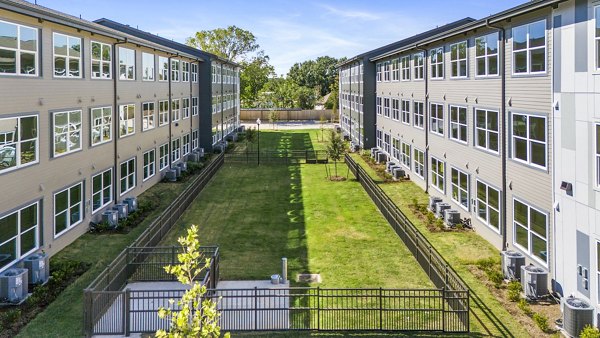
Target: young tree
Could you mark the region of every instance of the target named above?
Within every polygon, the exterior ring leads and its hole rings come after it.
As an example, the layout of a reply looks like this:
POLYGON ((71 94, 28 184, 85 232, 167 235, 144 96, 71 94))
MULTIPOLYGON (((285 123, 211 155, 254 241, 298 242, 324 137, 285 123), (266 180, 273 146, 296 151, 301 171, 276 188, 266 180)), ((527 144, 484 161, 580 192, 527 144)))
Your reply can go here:
MULTIPOLYGON (((217 303, 208 298, 203 298, 208 289, 196 280, 202 272, 210 267, 210 258, 204 257, 200 250, 200 244, 198 238, 198 226, 192 225, 187 231, 187 235, 180 237, 178 241, 184 250, 178 256, 179 265, 165 266, 165 272, 175 275, 180 283, 190 286, 177 303, 178 311, 174 311, 170 309, 160 308, 158 314, 161 319, 170 317, 171 321, 170 331, 158 330, 155 335, 160 338, 199 337, 220 337, 220 328, 218 321, 220 314, 217 309, 217 303)), ((229 332, 224 335, 229 338, 229 332)), ((169 300, 172 305, 174 300, 169 300)))
POLYGON ((275 129, 275 125, 279 118, 279 113, 277 110, 273 109, 269 111, 269 120, 272 125, 273 125, 273 129, 275 129))
POLYGON ((327 121, 323 112, 320 116, 320 120, 319 120, 321 132, 321 140, 324 141, 324 128, 325 124, 327 121))
POLYGON ((196 32, 194 36, 187 38, 186 43, 188 45, 219 56, 231 61, 238 62, 244 60, 249 53, 257 51, 259 46, 256 42, 256 38, 252 32, 240 28, 234 25, 226 28, 219 28, 212 30, 205 30, 196 32))
POLYGON ((248 149, 248 142, 251 146, 254 143, 257 135, 256 134, 256 129, 252 128, 247 128, 245 134, 246 132, 245 140, 246 138, 246 146, 248 149))
POLYGON ((337 161, 341 160, 341 159, 344 154, 344 142, 341 137, 341 135, 332 130, 330 132, 330 139, 328 144, 326 150, 328 157, 334 161, 334 165, 335 175, 334 179, 338 177, 337 172, 337 161))

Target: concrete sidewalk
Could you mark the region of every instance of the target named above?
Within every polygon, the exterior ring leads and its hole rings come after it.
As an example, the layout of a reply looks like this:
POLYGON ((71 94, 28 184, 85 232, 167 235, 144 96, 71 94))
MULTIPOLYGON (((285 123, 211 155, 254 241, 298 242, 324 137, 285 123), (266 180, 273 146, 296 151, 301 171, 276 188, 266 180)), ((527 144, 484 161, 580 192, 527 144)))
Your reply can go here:
MULTIPOLYGON (((263 120, 260 127, 261 130, 291 130, 314 129, 320 129, 322 124, 318 121, 291 121, 279 122, 275 123, 275 129, 273 128, 273 124, 269 123, 263 120)), ((255 121, 242 121, 241 124, 247 128, 257 128, 257 125, 255 121)), ((330 129, 334 128, 335 123, 326 123, 322 126, 326 129, 330 129)))

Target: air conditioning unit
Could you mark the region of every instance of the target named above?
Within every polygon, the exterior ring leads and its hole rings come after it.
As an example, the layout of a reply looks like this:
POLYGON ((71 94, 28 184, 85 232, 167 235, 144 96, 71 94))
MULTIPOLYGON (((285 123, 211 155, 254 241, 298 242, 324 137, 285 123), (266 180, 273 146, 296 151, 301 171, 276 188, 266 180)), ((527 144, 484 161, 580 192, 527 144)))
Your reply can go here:
POLYGON ((183 172, 187 171, 187 163, 185 162, 181 162, 176 165, 180 168, 181 172, 183 172))
POLYGON ((377 163, 381 163, 386 162, 388 158, 387 154, 383 152, 379 152, 377 155, 376 159, 377 163))
POLYGON ((386 171, 391 173, 391 171, 392 167, 399 166, 393 161, 388 161, 386 164, 386 171))
POLYGON ((191 152, 188 156, 188 161, 194 162, 198 162, 200 161, 200 157, 198 153, 196 152, 191 152))
POLYGON ((504 251, 501 253, 502 267, 503 274, 505 279, 512 280, 521 280, 521 268, 525 263, 525 256, 518 251, 508 251, 504 251))
POLYGON ((455 226, 461 222, 460 216, 460 212, 456 210, 445 210, 444 213, 444 221, 447 225, 451 226, 455 226))
POLYGON ((28 270, 23 268, 11 268, 0 274, 0 299, 6 300, 10 303, 20 303, 27 297, 28 291, 28 270))
POLYGON ((343 137, 344 141, 349 141, 350 140, 350 136, 348 135, 344 135, 343 137))
POLYGON ((174 171, 177 178, 181 177, 181 168, 177 165, 175 165, 170 169, 174 171))
POLYGON ((102 213, 102 222, 104 222, 108 224, 113 228, 117 227, 119 218, 118 211, 114 210, 107 210, 102 213))
POLYGON ((451 209, 451 205, 447 203, 443 202, 440 202, 436 204, 436 209, 435 214, 436 212, 437 217, 442 218, 444 217, 444 211, 447 210, 451 209))
POLYGON ((542 268, 529 264, 531 265, 525 266, 521 266, 521 281, 524 293, 527 298, 532 299, 537 299, 548 294, 547 280, 548 276, 548 272, 542 268))
POLYGON ((138 207, 138 202, 136 197, 128 197, 122 202, 128 205, 128 211, 131 212, 137 211, 138 207))
POLYGON ((177 173, 175 170, 169 169, 166 172, 165 176, 167 180, 171 182, 175 182, 177 179, 177 173))
POLYGON ((570 337, 578 337, 583 329, 588 325, 593 325, 594 308, 588 303, 585 300, 571 297, 562 299, 563 317, 564 315, 563 324, 563 328, 570 337))
POLYGON ((196 151, 196 153, 200 156, 198 157, 203 158, 205 156, 205 152, 204 148, 198 148, 196 151))
POLYGON ((442 202, 442 199, 438 197, 433 196, 429 196, 429 202, 428 206, 430 211, 435 212, 436 212, 436 206, 437 204, 442 202))
POLYGON ((400 167, 394 167, 392 170, 392 172, 393 178, 397 180, 402 179, 404 178, 406 174, 404 169, 400 167))
POLYGON ((37 253, 26 257, 23 261, 24 268, 28 270, 28 278, 29 284, 43 284, 48 281, 49 277, 49 256, 45 253, 37 253))
POLYGON ((340 133, 342 130, 340 126, 339 125, 335 125, 335 128, 336 132, 340 133))
POLYGON ((377 152, 380 151, 378 148, 375 147, 370 149, 371 157, 375 158, 377 152))
POLYGON ((245 126, 241 125, 242 126, 239 126, 237 130, 239 131, 237 132, 245 132, 245 126))
POLYGON ((113 205, 113 210, 115 210, 117 212, 119 220, 120 219, 122 219, 127 218, 128 214, 128 205, 124 203, 119 203, 114 206, 113 205))

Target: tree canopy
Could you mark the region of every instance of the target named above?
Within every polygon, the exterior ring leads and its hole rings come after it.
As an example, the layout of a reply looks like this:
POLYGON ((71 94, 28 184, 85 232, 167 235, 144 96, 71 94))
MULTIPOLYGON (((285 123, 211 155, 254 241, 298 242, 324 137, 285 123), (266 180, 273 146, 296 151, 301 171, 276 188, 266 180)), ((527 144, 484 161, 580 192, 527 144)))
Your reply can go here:
POLYGON ((319 94, 323 96, 330 92, 330 88, 335 79, 337 73, 336 69, 336 65, 339 61, 338 59, 327 56, 317 57, 316 59, 294 64, 290 69, 287 76, 300 86, 311 88, 319 90, 319 94))
POLYGON ((195 33, 193 37, 187 38, 186 42, 188 45, 219 56, 231 61, 240 62, 245 59, 248 54, 258 50, 259 46, 253 33, 233 25, 226 28, 219 28, 211 30, 204 30, 195 33))
POLYGON ((240 88, 241 92, 240 94, 243 107, 256 107, 258 100, 260 91, 275 74, 274 67, 269 64, 269 57, 261 51, 250 60, 242 63, 242 71, 240 77, 240 88))

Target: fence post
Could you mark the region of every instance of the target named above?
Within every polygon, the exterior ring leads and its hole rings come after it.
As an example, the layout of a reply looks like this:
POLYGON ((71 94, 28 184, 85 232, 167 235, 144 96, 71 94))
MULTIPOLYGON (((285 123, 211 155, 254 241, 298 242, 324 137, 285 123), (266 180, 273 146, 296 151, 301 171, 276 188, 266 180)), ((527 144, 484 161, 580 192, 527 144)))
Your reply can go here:
POLYGON ((446 332, 446 311, 447 303, 445 287, 441 289, 442 295, 442 302, 443 300, 442 307, 442 331, 445 332, 446 332))
MULTIPOLYGON (((169 265, 174 266, 175 264, 175 252, 176 248, 175 246, 171 246, 171 264, 169 265)), ((171 275, 171 280, 175 280, 175 276, 173 275, 171 275)))
POLYGON ((254 329, 256 332, 258 325, 258 297, 257 288, 255 285, 254 290, 254 329))
POLYGON ((379 321, 380 331, 384 330, 383 329, 383 319, 382 317, 383 313, 382 294, 382 287, 380 287, 379 290, 379 321))
POLYGON ((91 292, 87 287, 84 291, 84 299, 83 303, 84 311, 84 325, 83 325, 85 337, 91 337, 93 333, 93 325, 92 321, 93 316, 91 296, 91 292))
POLYGON ((130 334, 130 308, 129 304, 130 300, 130 289, 126 288, 124 293, 123 296, 123 306, 124 324, 123 328, 124 330, 124 334, 127 338, 130 334))
POLYGON ((320 288, 318 285, 317 290, 317 331, 320 331, 320 312, 321 308, 320 303, 320 288))

